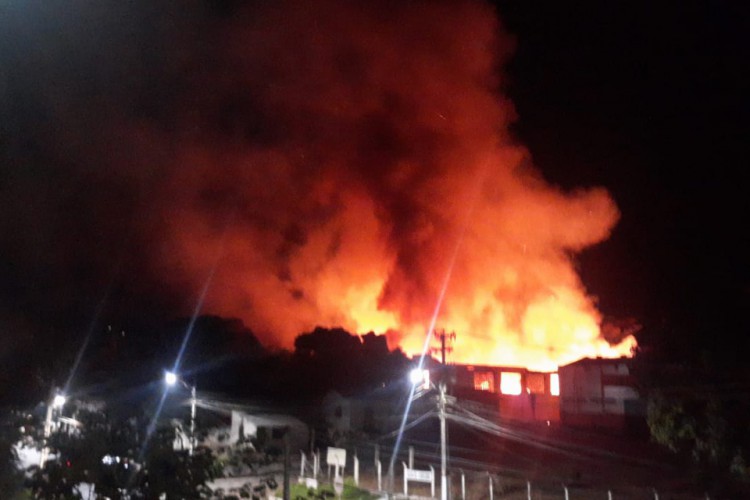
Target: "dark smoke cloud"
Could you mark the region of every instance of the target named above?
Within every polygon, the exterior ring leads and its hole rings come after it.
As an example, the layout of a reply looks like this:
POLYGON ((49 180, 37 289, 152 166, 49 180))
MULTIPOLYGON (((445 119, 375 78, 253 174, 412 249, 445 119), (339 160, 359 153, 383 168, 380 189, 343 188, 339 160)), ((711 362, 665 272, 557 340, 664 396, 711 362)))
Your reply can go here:
MULTIPOLYGON (((111 307, 115 312, 170 315, 189 313, 206 277, 216 272, 206 303, 207 312, 241 317, 267 341, 289 345, 293 336, 318 324, 353 328, 424 323, 429 317, 459 234, 467 237, 456 263, 458 277, 452 285, 453 312, 479 307, 470 299, 481 290, 494 303, 465 321, 474 328, 487 327, 486 316, 501 310, 517 335, 529 303, 547 298, 552 288, 581 289, 569 255, 607 237, 618 211, 604 190, 563 193, 538 178, 524 150, 506 132, 516 113, 502 94, 502 65, 514 48, 490 7, 479 1, 356 2, 327 0, 258 2, 228 10, 200 2, 134 2, 24 3, 5 8, 0 85, 2 139, 0 193, 5 308, 54 320, 81 316, 105 288, 114 287, 111 307)), ((594 311, 586 298, 573 300, 579 310, 594 311)))

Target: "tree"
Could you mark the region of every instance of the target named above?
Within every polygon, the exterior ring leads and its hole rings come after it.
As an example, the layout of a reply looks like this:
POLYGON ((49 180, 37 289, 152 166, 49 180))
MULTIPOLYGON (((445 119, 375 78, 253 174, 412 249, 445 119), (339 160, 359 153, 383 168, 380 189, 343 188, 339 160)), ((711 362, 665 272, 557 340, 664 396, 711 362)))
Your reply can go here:
POLYGON ((14 445, 20 440, 20 424, 18 415, 15 412, 7 411, 0 414, 0 491, 10 498, 21 491, 23 484, 23 476, 18 467, 18 458, 14 445))
POLYGON ((370 333, 363 336, 354 335, 340 328, 327 329, 318 327, 311 332, 299 335, 295 340, 295 350, 293 358, 293 364, 297 380, 306 384, 308 393, 324 393, 330 390, 336 390, 344 395, 376 389, 394 380, 402 379, 408 371, 409 359, 399 350, 389 351, 385 337, 370 333))
MULTIPOLYGON (((677 332, 662 324, 662 332, 650 332, 636 357, 635 374, 639 382, 641 391, 647 401, 647 421, 652 440, 666 447, 693 469, 693 477, 698 478, 704 487, 710 490, 723 487, 744 488, 750 478, 750 472, 747 461, 750 456, 750 432, 747 427, 750 416, 750 407, 747 366, 727 361, 725 351, 716 349, 709 341, 711 336, 699 336, 700 330, 678 337, 677 332)), ((686 331, 696 326, 684 325, 686 331)))
POLYGON ((167 498, 207 498, 210 493, 205 483, 219 476, 223 472, 220 464, 209 449, 202 447, 198 447, 192 456, 183 451, 175 451, 172 445, 174 438, 174 429, 162 429, 156 433, 146 455, 143 469, 139 475, 140 493, 146 498, 156 498, 162 494, 166 494, 167 498))
POLYGON ((221 470, 211 451, 200 446, 191 457, 186 451, 173 449, 175 430, 171 427, 157 427, 149 439, 144 442, 143 437, 147 435, 148 420, 144 415, 112 416, 105 412, 78 410, 78 418, 81 423, 80 431, 72 433, 56 432, 50 438, 49 442, 56 458, 47 462, 43 468, 35 471, 29 487, 36 498, 78 498, 75 489, 76 485, 83 483, 93 484, 98 495, 115 499, 124 498, 157 498, 165 492, 168 498, 199 498, 206 488, 205 483, 220 474, 221 470))

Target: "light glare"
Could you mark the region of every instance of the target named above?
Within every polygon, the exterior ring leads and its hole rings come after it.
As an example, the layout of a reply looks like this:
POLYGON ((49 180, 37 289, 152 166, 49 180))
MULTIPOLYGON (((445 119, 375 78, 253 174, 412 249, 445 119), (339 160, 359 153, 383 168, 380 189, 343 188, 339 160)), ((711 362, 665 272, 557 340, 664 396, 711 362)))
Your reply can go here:
POLYGON ((429 370, 416 368, 409 373, 409 379, 412 385, 416 386, 420 386, 424 389, 429 389, 430 385, 430 377, 429 370))
POLYGON ((165 374, 165 383, 170 386, 173 386, 177 381, 177 376, 175 373, 167 371, 165 374))

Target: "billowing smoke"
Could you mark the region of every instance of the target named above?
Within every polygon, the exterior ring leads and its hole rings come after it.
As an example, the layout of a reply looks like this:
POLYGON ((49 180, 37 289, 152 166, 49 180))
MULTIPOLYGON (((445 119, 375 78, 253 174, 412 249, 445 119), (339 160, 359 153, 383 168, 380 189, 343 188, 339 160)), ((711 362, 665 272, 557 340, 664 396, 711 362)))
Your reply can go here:
MULTIPOLYGON (((576 359, 581 356, 626 353, 633 339, 613 350, 600 336, 601 316, 576 275, 574 254, 607 238, 620 214, 606 190, 597 188, 565 192, 547 183, 531 163, 530 155, 507 131, 515 117, 512 104, 503 96, 502 65, 512 53, 513 39, 504 33, 493 9, 479 1, 356 2, 343 0, 259 2, 222 13, 206 6, 114 4, 87 12, 47 12, 43 22, 58 28, 68 46, 43 39, 40 54, 29 47, 16 51, 22 76, 40 78, 29 90, 6 73, 4 107, 20 93, 41 108, 44 120, 24 124, 19 111, 9 127, 25 133, 34 130, 32 154, 11 134, 3 154, 17 162, 42 164, 46 175, 11 181, 3 188, 18 199, 44 184, 46 191, 35 198, 44 205, 2 222, 21 236, 12 249, 22 263, 26 247, 42 237, 45 252, 57 236, 64 254, 51 264, 62 283, 71 269, 102 271, 117 243, 123 241, 125 288, 186 314, 206 279, 213 276, 203 311, 242 318, 267 343, 290 346, 294 336, 317 325, 344 327, 352 331, 388 333, 391 343, 412 351, 420 348, 448 271, 452 273, 437 325, 458 333, 454 354, 459 360, 536 366, 576 359), (54 212, 65 228, 50 229, 46 217, 54 212), (32 238, 28 218, 46 229, 32 238)), ((28 34, 17 11, 19 41, 34 45, 41 30, 28 34)))

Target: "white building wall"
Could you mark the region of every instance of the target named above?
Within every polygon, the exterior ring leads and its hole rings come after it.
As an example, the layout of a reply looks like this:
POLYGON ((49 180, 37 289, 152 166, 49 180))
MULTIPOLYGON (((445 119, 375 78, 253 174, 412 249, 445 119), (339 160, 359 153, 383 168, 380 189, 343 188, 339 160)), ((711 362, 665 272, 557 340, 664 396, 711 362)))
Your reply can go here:
POLYGON ((627 377, 631 374, 627 363, 620 360, 583 360, 560 368, 561 400, 561 411, 571 414, 598 414, 625 415, 625 401, 636 400, 640 397, 637 392, 632 386, 622 385, 608 378, 615 377, 627 377))
POLYGON ((253 438, 257 436, 257 431, 258 427, 251 416, 239 411, 232 411, 231 416, 230 441, 232 443, 238 442, 242 436, 239 434, 241 429, 245 439, 253 438))

